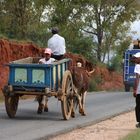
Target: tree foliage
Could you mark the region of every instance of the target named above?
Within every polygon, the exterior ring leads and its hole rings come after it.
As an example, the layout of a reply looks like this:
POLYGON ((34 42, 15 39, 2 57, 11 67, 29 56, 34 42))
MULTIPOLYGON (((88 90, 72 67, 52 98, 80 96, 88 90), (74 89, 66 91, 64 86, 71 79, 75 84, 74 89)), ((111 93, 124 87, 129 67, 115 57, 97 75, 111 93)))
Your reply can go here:
MULTIPOLYGON (((129 22, 133 21, 136 18, 137 12, 136 13, 138 6, 137 8, 136 4, 134 0, 115 0, 117 1, 111 0, 105 0, 107 1, 101 0, 99 0, 95 2, 91 2, 91 3, 88 7, 87 5, 86 14, 85 12, 83 13, 85 18, 84 21, 85 22, 83 30, 91 35, 94 35, 97 43, 96 49, 97 55, 98 60, 101 61, 102 57, 104 60, 104 57, 107 51, 113 47, 120 36, 123 35, 122 31, 126 32, 128 29, 129 22)), ((122 38, 122 42, 123 40, 123 39, 124 35, 122 38)))
POLYGON ((90 59, 94 59, 95 55, 99 61, 104 61, 107 53, 109 58, 109 51, 118 47, 123 47, 119 45, 126 41, 125 40, 129 27, 129 23, 135 20, 139 13, 139 5, 136 0, 75 0, 2 0, 0 3, 0 17, 2 22, 0 22, 0 33, 10 38, 25 39, 31 40, 40 45, 46 47, 48 38, 51 36, 50 31, 51 26, 58 26, 60 29, 60 34, 65 37, 67 46, 67 51, 71 51, 75 53, 79 53, 84 55, 90 59))

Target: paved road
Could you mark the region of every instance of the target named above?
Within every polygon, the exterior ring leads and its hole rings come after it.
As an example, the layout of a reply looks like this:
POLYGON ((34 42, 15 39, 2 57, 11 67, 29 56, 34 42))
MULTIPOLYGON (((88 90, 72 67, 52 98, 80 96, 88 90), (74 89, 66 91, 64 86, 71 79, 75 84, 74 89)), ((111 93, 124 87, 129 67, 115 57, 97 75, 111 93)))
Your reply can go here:
POLYGON ((0 140, 23 140, 46 139, 53 135, 59 134, 61 132, 69 131, 73 129, 88 125, 94 123, 95 123, 110 117, 121 113, 127 111, 134 109, 135 103, 134 98, 133 98, 131 93, 127 92, 109 92, 111 93, 101 92, 97 93, 93 92, 94 93, 88 93, 86 100, 86 108, 87 116, 80 116, 80 115, 77 110, 76 114, 76 118, 72 119, 68 121, 64 121, 61 113, 61 109, 60 102, 55 98, 54 97, 50 98, 49 103, 49 112, 47 113, 43 113, 42 115, 38 115, 36 112, 37 108, 37 102, 36 102, 32 100, 20 101, 19 106, 16 117, 15 119, 9 119, 7 116, 4 105, 0 103, 0 140))

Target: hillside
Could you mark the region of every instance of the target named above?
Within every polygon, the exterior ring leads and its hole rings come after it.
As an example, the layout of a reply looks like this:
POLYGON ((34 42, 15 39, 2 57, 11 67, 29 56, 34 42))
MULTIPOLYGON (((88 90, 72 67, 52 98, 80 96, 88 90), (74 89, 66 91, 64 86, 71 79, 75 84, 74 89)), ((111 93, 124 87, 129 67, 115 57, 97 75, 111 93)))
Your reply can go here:
MULTIPOLYGON (((31 56, 42 56, 43 52, 43 50, 44 49, 40 48, 34 44, 30 43, 22 43, 14 41, 10 41, 5 39, 1 39, 0 42, 0 58, 1 56, 0 63, 0 88, 1 88, 7 83, 8 77, 8 68, 5 66, 3 65, 8 63, 11 61, 16 60, 21 58, 25 58, 31 56)), ((105 68, 96 67, 96 69, 94 75, 100 77, 101 77, 101 81, 98 85, 98 89, 105 90, 114 90, 121 89, 123 88, 123 84, 122 75, 120 75, 114 72, 112 72, 105 68)))
POLYGON ((1 56, 0 63, 0 88, 4 86, 7 82, 8 74, 8 68, 5 66, 3 65, 9 63, 11 61, 16 60, 21 58, 25 58, 31 56, 41 56, 42 54, 42 49, 31 43, 21 43, 13 41, 12 41, 1 39, 0 42, 0 58, 1 56))

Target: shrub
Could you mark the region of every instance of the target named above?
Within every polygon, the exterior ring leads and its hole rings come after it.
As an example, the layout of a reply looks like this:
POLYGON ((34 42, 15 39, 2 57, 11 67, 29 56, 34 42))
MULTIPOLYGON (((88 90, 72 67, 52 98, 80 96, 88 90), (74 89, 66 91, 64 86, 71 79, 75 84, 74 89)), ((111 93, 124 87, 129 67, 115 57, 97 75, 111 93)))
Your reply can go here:
POLYGON ((94 79, 91 80, 89 85, 89 89, 90 93, 92 91, 99 91, 100 90, 98 86, 98 84, 102 82, 102 79, 100 75, 96 76, 95 75, 94 79))
POLYGON ((107 65, 108 70, 113 71, 121 71, 122 69, 122 58, 118 55, 114 57, 113 57, 110 62, 111 63, 107 65))

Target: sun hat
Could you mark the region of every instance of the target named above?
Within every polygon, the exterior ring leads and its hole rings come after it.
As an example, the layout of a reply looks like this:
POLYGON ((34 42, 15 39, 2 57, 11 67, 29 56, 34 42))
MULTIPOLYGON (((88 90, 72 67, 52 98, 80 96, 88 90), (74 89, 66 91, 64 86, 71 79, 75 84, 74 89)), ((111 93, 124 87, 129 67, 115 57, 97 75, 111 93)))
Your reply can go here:
POLYGON ((52 51, 50 48, 46 48, 44 52, 46 54, 47 54, 51 55, 52 51))
POLYGON ((133 56, 137 58, 140 57, 140 52, 137 53, 133 55, 133 56))

